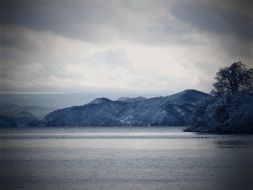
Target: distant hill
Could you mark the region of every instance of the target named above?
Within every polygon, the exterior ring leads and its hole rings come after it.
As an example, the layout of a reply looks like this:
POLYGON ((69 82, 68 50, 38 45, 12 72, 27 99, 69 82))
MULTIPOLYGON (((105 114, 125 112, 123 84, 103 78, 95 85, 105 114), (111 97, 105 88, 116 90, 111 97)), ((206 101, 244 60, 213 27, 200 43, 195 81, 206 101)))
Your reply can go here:
POLYGON ((38 118, 42 118, 48 114, 49 113, 57 109, 57 108, 50 107, 32 106, 20 106, 12 104, 5 104, 0 106, 0 115, 5 116, 9 116, 13 117, 25 115, 30 116, 28 115, 38 118))
POLYGON ((42 119, 48 114, 53 111, 57 109, 57 108, 46 107, 34 106, 19 106, 12 104, 4 104, 0 106, 0 127, 12 126, 13 127, 26 127, 30 123, 33 121, 38 121, 36 120, 42 119))
MULTIPOLYGON (((184 91, 170 96, 149 98, 149 99, 141 97, 133 98, 121 98, 115 101, 105 98, 98 98, 85 105, 65 108, 53 112, 47 115, 43 121, 43 124, 47 126, 119 126, 175 126, 190 125, 192 122, 196 104, 206 98, 209 94, 194 90, 186 90, 184 91)), ((41 122, 39 122, 40 126, 41 122)))

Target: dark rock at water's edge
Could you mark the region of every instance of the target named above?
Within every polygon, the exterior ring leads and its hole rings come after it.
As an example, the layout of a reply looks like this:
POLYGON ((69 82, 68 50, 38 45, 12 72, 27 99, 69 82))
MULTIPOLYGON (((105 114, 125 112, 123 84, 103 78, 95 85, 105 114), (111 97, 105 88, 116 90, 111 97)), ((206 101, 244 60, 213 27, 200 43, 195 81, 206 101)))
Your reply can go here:
POLYGON ((191 125, 193 120, 196 105, 205 98, 209 96, 208 94, 194 90, 186 90, 184 91, 170 96, 160 97, 156 97, 148 99, 142 97, 134 98, 122 98, 115 101, 105 98, 96 99, 86 105, 80 106, 76 106, 58 110, 47 115, 44 120, 44 124, 49 127, 60 126, 69 126, 73 127, 78 126, 184 126, 191 125))

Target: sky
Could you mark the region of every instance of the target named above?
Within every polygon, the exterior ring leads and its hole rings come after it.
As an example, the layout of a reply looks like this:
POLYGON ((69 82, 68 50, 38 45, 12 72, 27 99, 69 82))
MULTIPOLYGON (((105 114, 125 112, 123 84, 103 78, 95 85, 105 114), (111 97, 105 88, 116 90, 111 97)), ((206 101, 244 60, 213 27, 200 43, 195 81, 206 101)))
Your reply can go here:
POLYGON ((2 0, 0 15, 0 93, 63 93, 82 92, 106 94, 120 93, 127 95, 143 95, 147 94, 166 95, 188 89, 195 89, 210 93, 215 75, 219 68, 227 66, 237 61, 241 61, 249 67, 253 66, 253 2, 248 0, 131 0, 18 0, 2 0))

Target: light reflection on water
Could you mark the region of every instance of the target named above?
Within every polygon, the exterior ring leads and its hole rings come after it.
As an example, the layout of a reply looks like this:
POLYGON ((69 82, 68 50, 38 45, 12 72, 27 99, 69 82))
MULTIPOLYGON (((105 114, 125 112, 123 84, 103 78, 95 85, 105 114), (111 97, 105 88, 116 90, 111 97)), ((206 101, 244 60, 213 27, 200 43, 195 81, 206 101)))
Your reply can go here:
POLYGON ((51 129, 2 129, 0 135, 0 161, 1 171, 0 180, 3 189, 116 189, 173 189, 177 190, 192 189, 243 189, 251 189, 253 180, 252 176, 253 166, 253 137, 249 135, 231 135, 199 134, 182 132, 182 128, 77 128, 73 129, 67 128, 53 128, 51 129))

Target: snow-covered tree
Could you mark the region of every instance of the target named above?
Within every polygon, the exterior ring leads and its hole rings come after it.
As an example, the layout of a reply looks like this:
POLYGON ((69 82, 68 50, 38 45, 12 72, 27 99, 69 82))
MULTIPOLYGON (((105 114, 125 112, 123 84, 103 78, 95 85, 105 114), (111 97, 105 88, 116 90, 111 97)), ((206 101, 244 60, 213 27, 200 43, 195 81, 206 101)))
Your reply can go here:
POLYGON ((226 132, 224 131, 243 132, 253 132, 253 69, 247 69, 245 65, 240 62, 236 62, 229 66, 221 69, 217 72, 216 81, 213 86, 212 95, 205 100, 200 103, 197 108, 195 117, 193 130, 200 131, 213 131, 217 132, 219 131, 226 132))

